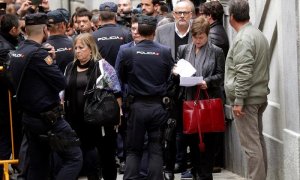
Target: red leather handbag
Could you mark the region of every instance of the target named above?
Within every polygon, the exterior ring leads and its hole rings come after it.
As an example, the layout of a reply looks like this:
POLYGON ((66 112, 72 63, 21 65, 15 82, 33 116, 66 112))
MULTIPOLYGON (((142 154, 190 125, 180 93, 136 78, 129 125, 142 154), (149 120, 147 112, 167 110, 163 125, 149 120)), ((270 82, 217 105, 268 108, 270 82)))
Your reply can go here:
POLYGON ((224 113, 223 106, 221 98, 210 99, 206 90, 204 90, 207 99, 199 100, 200 90, 200 86, 198 86, 197 91, 195 96, 195 100, 183 101, 183 134, 191 134, 198 133, 200 140, 200 146, 204 146, 202 140, 201 133, 214 132, 225 132, 225 126, 224 113))

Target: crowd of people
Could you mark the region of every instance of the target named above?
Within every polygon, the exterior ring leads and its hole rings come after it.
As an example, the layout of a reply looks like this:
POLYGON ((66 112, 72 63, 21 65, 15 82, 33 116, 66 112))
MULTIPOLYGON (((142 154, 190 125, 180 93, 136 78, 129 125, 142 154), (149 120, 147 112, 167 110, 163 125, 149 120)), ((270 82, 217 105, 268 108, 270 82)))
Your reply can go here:
MULTIPOLYGON (((224 9, 219 1, 202 2, 198 4, 189 0, 182 0, 174 3, 157 0, 142 0, 137 8, 133 8, 130 0, 119 0, 117 4, 113 2, 102 2, 97 9, 89 10, 79 6, 73 14, 63 8, 51 9, 48 0, 14 0, 0 4, 0 89, 0 161, 9 159, 12 152, 10 140, 10 120, 13 121, 15 152, 18 156, 19 164, 12 166, 20 180, 77 179, 81 176, 86 176, 88 180, 116 180, 118 171, 123 174, 124 180, 174 180, 174 173, 181 173, 181 179, 212 180, 215 166, 224 167, 224 132, 202 133, 205 151, 200 150, 198 145, 200 141, 198 134, 183 134, 182 103, 186 100, 193 100, 198 88, 206 90, 210 98, 221 98, 223 102, 231 105, 242 148, 245 152, 248 168, 247 178, 253 180, 265 180, 267 175, 267 158, 262 129, 262 115, 267 106, 270 58, 268 42, 262 32, 250 24, 249 5, 247 0, 231 0, 229 4, 229 23, 237 33, 231 47, 223 25, 224 9), (86 91, 90 81, 94 83, 96 88, 112 93, 119 105, 120 117, 118 125, 97 126, 86 123, 85 118, 86 91), (197 86, 187 87, 180 86, 180 75, 175 73, 176 63, 182 59, 187 61, 197 70, 192 76, 204 78, 197 86), (12 120, 10 117, 9 100, 12 104, 12 120)), ((4 174, 1 167, 0 178, 4 174)))

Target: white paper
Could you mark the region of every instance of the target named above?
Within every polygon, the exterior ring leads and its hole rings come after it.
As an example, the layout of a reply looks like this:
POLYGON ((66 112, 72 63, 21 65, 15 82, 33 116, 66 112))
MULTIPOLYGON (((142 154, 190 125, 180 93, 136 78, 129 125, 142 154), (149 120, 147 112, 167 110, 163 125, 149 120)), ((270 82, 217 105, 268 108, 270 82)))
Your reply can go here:
POLYGON ((180 77, 180 86, 191 87, 189 86, 194 86, 202 82, 203 81, 203 77, 202 76, 200 77, 180 77))
POLYGON ((180 59, 175 66, 173 70, 174 73, 178 74, 182 77, 190 77, 196 73, 196 69, 187 61, 183 59, 180 59))

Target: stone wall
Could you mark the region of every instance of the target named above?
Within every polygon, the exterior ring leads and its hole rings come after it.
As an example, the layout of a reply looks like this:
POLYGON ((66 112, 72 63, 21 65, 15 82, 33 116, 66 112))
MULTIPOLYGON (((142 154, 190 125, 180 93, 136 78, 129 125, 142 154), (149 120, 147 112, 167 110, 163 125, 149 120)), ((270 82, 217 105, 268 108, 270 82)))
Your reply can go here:
MULTIPOLYGON (((300 141, 299 94, 299 67, 298 63, 299 59, 299 0, 293 0, 284 1, 278 0, 249 0, 251 22, 264 33, 270 43, 271 51, 270 80, 269 87, 271 92, 268 97, 268 106, 264 114, 263 120, 264 130, 264 134, 267 147, 269 167, 267 180, 300 180, 300 141)), ((228 126, 225 139, 226 143, 226 168, 229 170, 239 174, 245 176, 246 168, 244 156, 240 147, 233 121, 228 126)), ((235 33, 228 23, 228 0, 221 1, 225 8, 226 12, 225 20, 225 24, 231 43, 235 33)))

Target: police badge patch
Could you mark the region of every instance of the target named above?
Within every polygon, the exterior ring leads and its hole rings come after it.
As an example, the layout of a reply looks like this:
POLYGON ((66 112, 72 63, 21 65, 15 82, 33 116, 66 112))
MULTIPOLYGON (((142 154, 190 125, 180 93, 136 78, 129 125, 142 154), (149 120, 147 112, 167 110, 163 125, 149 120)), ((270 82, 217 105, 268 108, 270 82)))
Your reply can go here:
POLYGON ((53 59, 48 55, 44 60, 48 65, 52 65, 53 63, 53 59))

